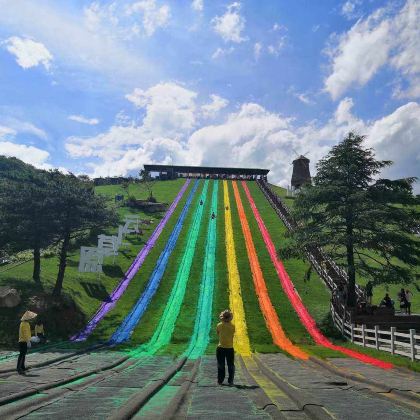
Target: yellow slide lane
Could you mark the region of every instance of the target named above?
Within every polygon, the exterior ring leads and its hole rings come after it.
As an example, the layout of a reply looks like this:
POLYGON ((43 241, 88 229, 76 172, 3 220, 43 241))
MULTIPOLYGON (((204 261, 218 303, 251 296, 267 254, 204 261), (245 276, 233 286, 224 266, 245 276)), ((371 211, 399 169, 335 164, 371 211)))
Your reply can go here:
POLYGON ((224 194, 225 218, 225 239, 229 288, 229 300, 231 309, 234 315, 235 332, 234 341, 234 347, 236 352, 243 356, 249 356, 251 353, 251 349, 246 324, 245 315, 241 293, 240 278, 237 264, 233 233, 230 202, 227 181, 223 180, 224 194))

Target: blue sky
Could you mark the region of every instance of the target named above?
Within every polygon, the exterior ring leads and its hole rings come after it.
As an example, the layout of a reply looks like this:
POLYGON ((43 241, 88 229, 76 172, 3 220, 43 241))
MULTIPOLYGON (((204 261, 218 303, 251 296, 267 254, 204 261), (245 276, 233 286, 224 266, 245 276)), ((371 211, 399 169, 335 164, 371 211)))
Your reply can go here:
POLYGON ((382 1, 376 0, 313 1, 253 0, 234 1, 186 0, 60 1, 0 0, 0 154, 13 155, 42 168, 57 167, 94 176, 135 174, 146 162, 203 165, 268 167, 271 171, 271 181, 286 186, 290 180, 291 162, 297 153, 307 153, 312 165, 351 130, 367 135, 367 144, 375 149, 379 158, 394 160, 395 164, 386 175, 399 177, 420 175, 420 54, 418 48, 420 37, 420 3, 413 0, 382 1))

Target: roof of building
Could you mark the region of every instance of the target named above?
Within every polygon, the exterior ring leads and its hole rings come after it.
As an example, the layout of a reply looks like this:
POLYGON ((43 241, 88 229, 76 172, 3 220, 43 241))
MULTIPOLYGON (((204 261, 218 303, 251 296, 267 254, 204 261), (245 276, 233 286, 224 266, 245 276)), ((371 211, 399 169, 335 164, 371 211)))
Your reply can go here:
POLYGON ((167 165, 149 164, 145 164, 144 167, 145 170, 151 172, 170 172, 172 171, 180 173, 205 174, 215 174, 238 175, 267 175, 270 169, 250 168, 217 167, 197 166, 167 165))

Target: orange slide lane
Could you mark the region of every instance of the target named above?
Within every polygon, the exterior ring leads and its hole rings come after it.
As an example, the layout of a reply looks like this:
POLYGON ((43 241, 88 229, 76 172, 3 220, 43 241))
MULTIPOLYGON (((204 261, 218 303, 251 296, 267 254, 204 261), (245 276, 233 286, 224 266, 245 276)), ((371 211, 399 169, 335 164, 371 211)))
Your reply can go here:
POLYGON ((342 353, 366 363, 368 363, 384 369, 389 369, 393 367, 392 364, 340 346, 335 345, 324 336, 318 328, 315 321, 309 313, 296 291, 291 280, 282 263, 277 257, 275 246, 256 206, 252 196, 245 181, 241 181, 256 220, 273 263, 284 291, 288 297, 294 308, 300 318, 302 323, 317 344, 342 353))
POLYGON ((306 360, 310 356, 295 345, 287 338, 281 325, 277 314, 271 302, 255 248, 249 226, 240 196, 236 181, 232 181, 235 199, 238 211, 242 229, 246 245, 248 257, 251 268, 254 285, 261 310, 265 319, 266 324, 272 336, 274 344, 275 344, 288 353, 297 358, 306 360))

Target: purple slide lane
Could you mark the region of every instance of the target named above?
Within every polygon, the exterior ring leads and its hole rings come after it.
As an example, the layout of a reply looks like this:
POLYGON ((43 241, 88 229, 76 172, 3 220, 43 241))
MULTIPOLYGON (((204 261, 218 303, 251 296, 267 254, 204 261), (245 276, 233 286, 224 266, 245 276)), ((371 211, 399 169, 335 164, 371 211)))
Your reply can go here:
POLYGON ((149 239, 139 253, 129 268, 120 282, 112 293, 109 300, 105 302, 103 302, 98 310, 83 329, 71 338, 71 341, 84 341, 93 331, 102 318, 113 308, 128 286, 130 282, 143 264, 147 256, 154 246, 162 231, 178 204, 190 183, 190 179, 187 179, 185 183, 170 206, 163 219, 159 223, 149 239))

